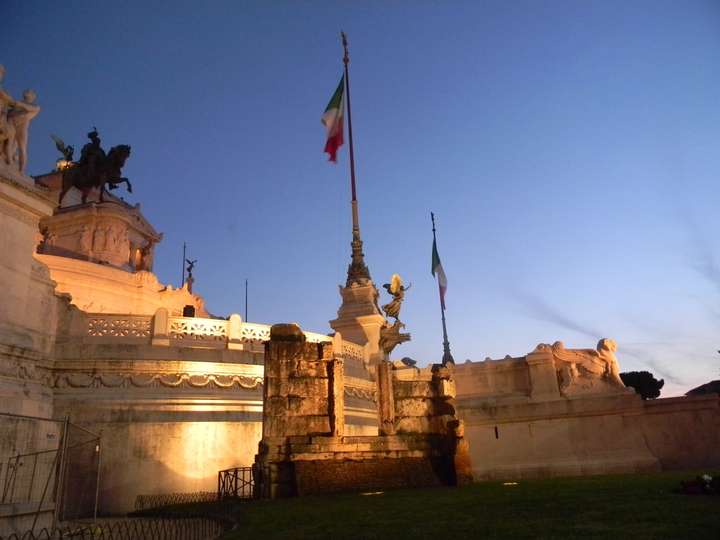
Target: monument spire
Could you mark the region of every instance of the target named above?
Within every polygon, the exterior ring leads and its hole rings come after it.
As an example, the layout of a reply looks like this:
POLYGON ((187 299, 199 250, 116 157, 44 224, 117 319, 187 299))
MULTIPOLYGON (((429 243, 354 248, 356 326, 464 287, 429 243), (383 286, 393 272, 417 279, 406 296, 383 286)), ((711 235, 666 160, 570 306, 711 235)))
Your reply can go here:
POLYGON ((447 333, 445 315, 444 316, 445 306, 445 292, 447 288, 447 280, 438 253, 436 243, 436 232, 434 214, 432 211, 431 215, 433 238, 432 258, 431 271, 433 276, 437 275, 440 301, 443 336, 443 351, 442 364, 446 365, 450 363, 454 364, 454 360, 450 351, 450 347, 447 333))
POLYGON ((359 224, 359 217, 356 184, 353 138, 351 108, 350 91, 349 70, 348 71, 349 58, 347 38, 345 33, 341 31, 341 36, 344 53, 343 61, 344 65, 344 76, 346 95, 346 102, 348 122, 349 151, 350 161, 351 191, 352 225, 352 240, 351 245, 352 251, 351 262, 348 268, 348 272, 346 286, 350 287, 352 283, 365 284, 371 280, 370 274, 367 266, 364 260, 364 255, 362 249, 363 243, 361 239, 359 224))

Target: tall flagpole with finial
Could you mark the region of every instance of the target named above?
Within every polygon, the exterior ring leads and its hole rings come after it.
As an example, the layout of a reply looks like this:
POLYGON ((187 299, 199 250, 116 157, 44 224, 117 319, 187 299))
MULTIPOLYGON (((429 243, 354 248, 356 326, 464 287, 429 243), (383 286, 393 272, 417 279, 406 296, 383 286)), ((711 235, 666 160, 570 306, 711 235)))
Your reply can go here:
POLYGON ((360 236, 358 202, 357 197, 355 167, 353 137, 350 92, 349 69, 348 70, 349 58, 347 37, 344 32, 341 32, 341 38, 344 51, 343 64, 344 62, 344 74, 348 123, 349 152, 350 162, 351 190, 352 225, 352 256, 348 271, 346 286, 350 286, 353 283, 363 284, 371 280, 370 274, 367 266, 364 260, 364 255, 362 249, 363 243, 360 236))
POLYGON ((441 315, 443 335, 443 351, 442 364, 454 363, 447 334, 446 321, 444 313, 445 309, 445 303, 444 299, 447 286, 447 280, 439 258, 436 242, 436 232, 434 214, 435 213, 431 212, 432 229, 433 235, 432 266, 432 274, 437 276, 441 311, 441 315))

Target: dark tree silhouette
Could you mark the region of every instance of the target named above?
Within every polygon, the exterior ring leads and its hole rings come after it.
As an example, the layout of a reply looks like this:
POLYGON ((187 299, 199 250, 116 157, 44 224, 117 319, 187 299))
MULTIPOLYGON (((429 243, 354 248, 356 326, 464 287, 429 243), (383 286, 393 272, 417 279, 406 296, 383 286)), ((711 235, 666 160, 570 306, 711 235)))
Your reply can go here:
POLYGON ((632 371, 619 374, 624 384, 629 387, 633 387, 637 393, 641 396, 643 400, 656 398, 660 396, 660 391, 664 384, 664 379, 658 380, 648 371, 632 371))

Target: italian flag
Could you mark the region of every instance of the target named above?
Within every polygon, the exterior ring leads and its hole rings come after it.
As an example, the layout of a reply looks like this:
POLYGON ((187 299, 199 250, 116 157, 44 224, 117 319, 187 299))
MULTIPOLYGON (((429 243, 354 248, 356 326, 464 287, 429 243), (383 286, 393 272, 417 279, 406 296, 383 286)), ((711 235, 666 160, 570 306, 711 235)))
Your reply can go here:
POLYGON ((441 307, 445 311, 445 295, 447 288, 447 279, 438 254, 435 240, 433 240, 432 255, 431 272, 433 276, 437 276, 440 294, 441 307))
POLYGON ((327 139, 324 151, 329 154, 329 161, 333 162, 337 162, 337 151, 343 143, 343 135, 344 95, 344 74, 338 86, 333 95, 321 119, 322 124, 325 126, 327 133, 327 139))

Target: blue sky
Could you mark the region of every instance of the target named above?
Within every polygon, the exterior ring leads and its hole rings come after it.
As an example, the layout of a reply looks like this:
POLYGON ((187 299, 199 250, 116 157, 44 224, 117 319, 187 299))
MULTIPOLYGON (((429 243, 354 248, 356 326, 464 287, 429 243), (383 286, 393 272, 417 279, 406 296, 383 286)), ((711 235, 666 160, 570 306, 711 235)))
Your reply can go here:
POLYGON ((130 197, 165 236, 156 255, 156 271, 162 281, 178 284, 183 240, 196 264, 196 287, 214 314, 243 313, 244 278, 250 281, 250 320, 265 323, 296 321, 309 331, 329 331, 327 321, 335 317, 351 249, 347 147, 342 148, 337 166, 325 162, 324 132, 319 120, 342 71, 339 29, 349 33, 354 127, 362 233, 368 265, 378 285, 397 272, 412 285, 401 315, 414 340, 395 351, 426 363, 442 357, 437 288, 430 275, 430 211, 437 213, 439 251, 449 279, 447 320, 455 360, 525 354, 541 342, 565 341, 566 346, 593 347, 601 336, 618 340, 621 370, 647 369, 666 379, 665 395, 677 394, 719 376, 720 274, 717 206, 720 165, 720 3, 715 1, 281 2, 74 2, 67 4, 9 1, 4 4, 0 60, 7 68, 4 87, 14 96, 32 86, 43 109, 31 127, 29 173, 49 171, 57 155, 49 136, 52 132, 79 148, 90 126, 97 126, 106 145, 132 144, 133 152, 125 170, 136 190, 130 197))

